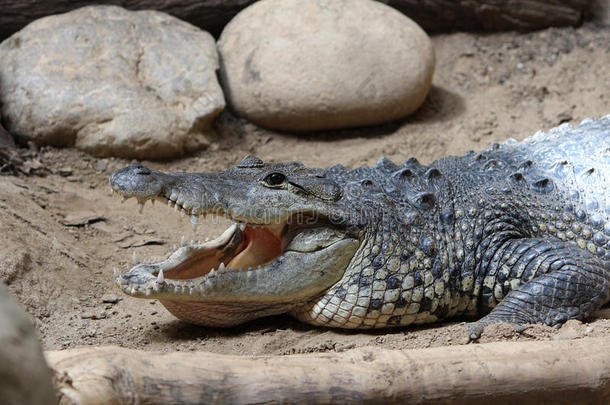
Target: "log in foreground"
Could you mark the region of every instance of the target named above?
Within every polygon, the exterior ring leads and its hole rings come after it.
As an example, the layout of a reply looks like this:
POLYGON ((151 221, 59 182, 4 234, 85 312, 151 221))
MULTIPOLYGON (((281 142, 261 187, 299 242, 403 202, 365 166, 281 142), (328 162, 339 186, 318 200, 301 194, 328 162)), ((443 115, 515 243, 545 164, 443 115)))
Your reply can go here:
POLYGON ((399 351, 367 347, 344 352, 283 356, 242 357, 201 352, 191 353, 156 353, 114 347, 88 348, 47 352, 46 356, 53 369, 62 404, 96 404, 299 403, 317 404, 322 403, 462 403, 467 404, 492 403, 610 403, 610 339, 586 338, 582 340, 534 342, 506 342, 399 351))

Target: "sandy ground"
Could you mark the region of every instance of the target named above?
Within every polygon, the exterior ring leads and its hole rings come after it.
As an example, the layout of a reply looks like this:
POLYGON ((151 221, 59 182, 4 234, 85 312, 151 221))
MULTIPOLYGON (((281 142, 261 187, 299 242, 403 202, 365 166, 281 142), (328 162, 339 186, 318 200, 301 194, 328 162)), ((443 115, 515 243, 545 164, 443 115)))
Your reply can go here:
MULTIPOLYGON (((32 150, 27 166, 37 175, 0 176, 0 230, 3 242, 0 247, 0 276, 32 316, 45 349, 59 349, 88 345, 116 344, 127 347, 161 351, 198 350, 247 355, 341 351, 364 345, 403 349, 466 343, 465 319, 423 327, 365 332, 341 331, 308 326, 285 316, 270 317, 231 329, 215 329, 192 326, 174 319, 157 301, 127 298, 112 284, 112 267, 129 265, 134 249, 140 258, 166 255, 183 234, 192 240, 216 235, 227 225, 209 220, 193 235, 187 221, 183 222, 166 207, 148 205, 140 216, 134 200, 121 204, 109 194, 108 174, 130 162, 124 160, 94 158, 75 150, 46 148, 32 150)), ((193 156, 170 162, 144 162, 154 168, 169 171, 212 171, 236 164, 245 154, 255 154, 268 161, 302 160, 306 165, 324 167, 338 162, 351 167, 372 164, 383 155, 399 163, 411 155, 426 163, 442 156, 483 149, 488 143, 510 138, 523 139, 539 129, 548 129, 564 122, 576 123, 588 116, 598 117, 610 113, 610 30, 588 25, 578 29, 552 29, 526 34, 505 33, 488 35, 458 34, 434 36, 437 55, 437 68, 432 91, 420 111, 403 121, 373 128, 298 135, 266 131, 226 114, 218 122, 219 138, 210 148, 193 156)), ((605 308, 585 323, 571 321, 559 330, 537 325, 518 335, 505 325, 489 327, 480 341, 570 339, 601 336, 610 337, 610 309, 605 308)))

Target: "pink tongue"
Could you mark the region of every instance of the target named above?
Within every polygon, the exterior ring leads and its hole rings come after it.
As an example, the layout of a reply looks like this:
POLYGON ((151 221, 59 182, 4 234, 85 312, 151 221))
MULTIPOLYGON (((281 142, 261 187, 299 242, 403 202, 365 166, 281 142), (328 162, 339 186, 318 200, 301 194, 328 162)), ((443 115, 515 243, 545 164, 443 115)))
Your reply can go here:
POLYGON ((248 244, 246 248, 230 261, 226 267, 237 269, 245 269, 269 262, 280 255, 282 251, 282 243, 281 232, 284 225, 260 228, 247 226, 244 232, 245 238, 248 244))

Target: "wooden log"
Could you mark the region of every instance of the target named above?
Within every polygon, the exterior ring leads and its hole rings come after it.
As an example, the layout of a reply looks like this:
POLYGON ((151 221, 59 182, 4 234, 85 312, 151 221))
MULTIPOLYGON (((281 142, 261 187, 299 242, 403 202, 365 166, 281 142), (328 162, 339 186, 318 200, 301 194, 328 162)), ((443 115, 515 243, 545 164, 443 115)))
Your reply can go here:
POLYGON ((580 25, 585 18, 589 16, 593 0, 445 0, 380 0, 399 10, 414 20, 429 33, 454 31, 458 30, 473 31, 498 31, 511 30, 528 31, 555 26, 573 26, 580 25))
POLYGON ((534 404, 610 403, 610 338, 586 338, 578 340, 535 342, 506 342, 399 351, 369 347, 340 352, 301 355, 245 357, 198 352, 155 353, 114 347, 88 348, 47 352, 47 359, 54 370, 62 404, 95 404, 298 403, 316 404, 329 403, 388 403, 433 404, 452 403, 464 404, 507 403, 534 404))
POLYGON ((104 1, 82 0, 67 1, 63 0, 1 0, 0 5, 0 40, 4 39, 34 20, 50 15, 64 13, 84 6, 105 4, 120 6, 130 10, 152 9, 168 13, 193 24, 215 35, 219 35, 224 26, 236 13, 256 0, 108 0, 104 1))
MULTIPOLYGON (((579 25, 590 12, 592 0, 394 0, 379 0, 401 11, 421 25, 428 32, 444 32, 456 30, 465 30, 472 31, 531 30, 554 26, 579 25)), ((0 40, 4 39, 34 20, 49 15, 62 13, 84 6, 98 4, 111 4, 121 6, 131 10, 152 9, 166 12, 195 25, 217 36, 235 14, 256 0, 108 0, 104 1, 82 0, 67 1, 63 0, 2 0, 0 4, 0 40)))

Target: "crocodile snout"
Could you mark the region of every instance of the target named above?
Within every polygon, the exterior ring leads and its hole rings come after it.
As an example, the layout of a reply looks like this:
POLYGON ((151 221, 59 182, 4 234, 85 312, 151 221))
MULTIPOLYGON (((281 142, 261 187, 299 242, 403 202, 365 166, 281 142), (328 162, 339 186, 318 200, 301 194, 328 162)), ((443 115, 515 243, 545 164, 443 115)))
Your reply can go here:
POLYGON ((117 191, 126 198, 135 197, 141 200, 155 197, 161 193, 165 184, 168 182, 164 173, 152 170, 138 163, 132 163, 132 164, 113 173, 110 177, 110 185, 113 191, 117 191))

